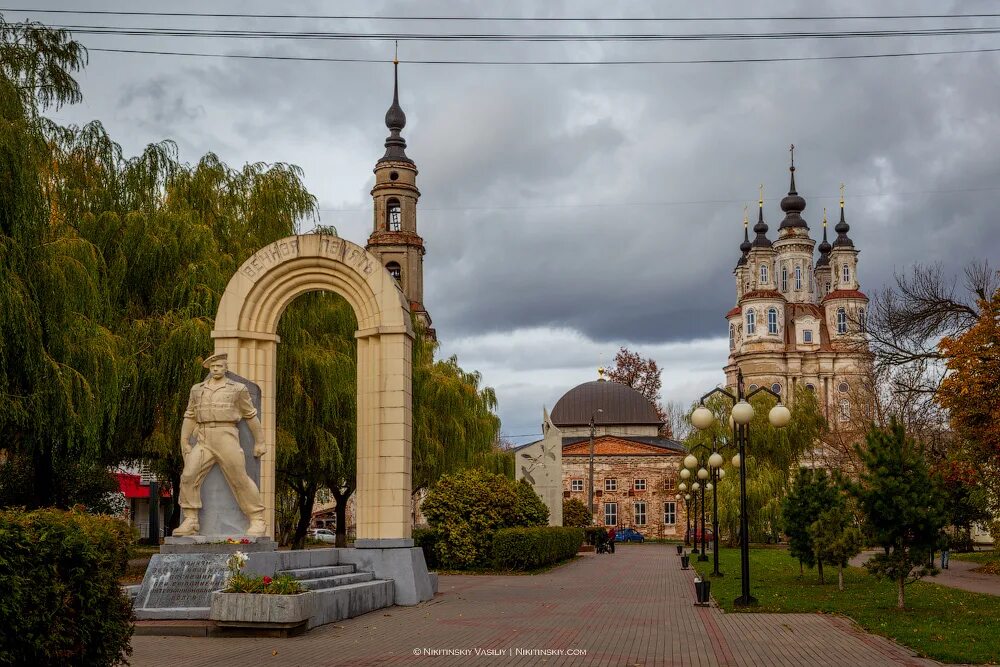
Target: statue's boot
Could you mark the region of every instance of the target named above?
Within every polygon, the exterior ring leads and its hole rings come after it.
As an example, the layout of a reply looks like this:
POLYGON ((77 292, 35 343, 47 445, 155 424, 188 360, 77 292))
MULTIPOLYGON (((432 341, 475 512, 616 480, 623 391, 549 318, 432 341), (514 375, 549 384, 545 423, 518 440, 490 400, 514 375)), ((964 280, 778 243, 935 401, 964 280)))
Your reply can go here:
POLYGON ((247 530, 247 535, 260 537, 266 535, 266 527, 264 519, 264 512, 260 511, 251 516, 250 524, 247 530))
POLYGON ((171 533, 175 536, 186 536, 198 534, 200 528, 199 521, 199 511, 197 508, 193 509, 183 508, 184 521, 171 533))

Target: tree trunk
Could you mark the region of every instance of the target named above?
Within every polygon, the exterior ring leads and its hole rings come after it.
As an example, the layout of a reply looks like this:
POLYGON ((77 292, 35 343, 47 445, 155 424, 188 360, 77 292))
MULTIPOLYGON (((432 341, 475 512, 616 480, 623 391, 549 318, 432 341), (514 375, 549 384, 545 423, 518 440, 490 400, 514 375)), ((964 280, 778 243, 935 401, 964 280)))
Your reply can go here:
POLYGON ((901 577, 898 579, 897 602, 897 608, 901 610, 905 608, 905 577, 901 577))
POLYGON ((800 557, 799 561, 800 569, 800 578, 804 573, 804 565, 802 560, 800 557))
POLYGON ((823 562, 821 558, 818 558, 817 561, 819 580, 820 584, 825 584, 823 568, 823 562))
POLYGON ((843 575, 843 566, 841 563, 838 567, 838 590, 842 591, 844 590, 843 575))
POLYGON ((341 489, 331 489, 331 493, 336 501, 335 509, 336 523, 335 533, 336 537, 335 545, 339 548, 343 548, 347 546, 346 532, 347 528, 347 517, 346 515, 347 503, 354 490, 353 486, 348 486, 341 489))
POLYGON ((298 510, 299 516, 292 541, 292 549, 305 549, 305 540, 311 520, 313 506, 317 488, 316 484, 309 483, 298 489, 296 489, 298 510))
POLYGON ((48 447, 40 446, 34 450, 32 456, 34 487, 34 507, 30 509, 53 506, 54 502, 54 472, 51 451, 48 447))

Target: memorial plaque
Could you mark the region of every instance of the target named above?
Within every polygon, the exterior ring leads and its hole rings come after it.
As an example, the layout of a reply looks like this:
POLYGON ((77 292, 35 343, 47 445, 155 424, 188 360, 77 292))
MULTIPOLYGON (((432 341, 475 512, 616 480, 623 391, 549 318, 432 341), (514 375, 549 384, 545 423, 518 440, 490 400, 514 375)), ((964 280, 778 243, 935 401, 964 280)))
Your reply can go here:
POLYGON ((224 588, 228 573, 226 562, 230 554, 155 554, 151 559, 134 604, 137 609, 189 607, 209 607, 211 603, 211 593, 224 588))

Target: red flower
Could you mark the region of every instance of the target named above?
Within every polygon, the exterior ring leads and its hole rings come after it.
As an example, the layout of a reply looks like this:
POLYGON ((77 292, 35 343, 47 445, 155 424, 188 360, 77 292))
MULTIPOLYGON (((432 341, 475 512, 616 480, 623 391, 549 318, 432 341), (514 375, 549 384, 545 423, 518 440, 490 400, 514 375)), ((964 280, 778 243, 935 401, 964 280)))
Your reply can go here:
POLYGON ((269 585, 272 581, 272 578, 268 576, 264 576, 263 578, 263 582, 265 586, 269 585))
POLYGON ((241 544, 250 544, 250 540, 247 538, 242 538, 240 541, 241 544))

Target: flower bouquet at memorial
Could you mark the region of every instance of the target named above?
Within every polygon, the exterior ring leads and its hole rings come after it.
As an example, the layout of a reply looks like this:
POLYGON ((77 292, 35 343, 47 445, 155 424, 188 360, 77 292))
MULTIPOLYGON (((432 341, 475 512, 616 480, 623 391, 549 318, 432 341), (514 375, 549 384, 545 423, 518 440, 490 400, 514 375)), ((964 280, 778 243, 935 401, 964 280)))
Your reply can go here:
POLYGON ((222 592, 227 593, 239 593, 285 595, 292 595, 305 592, 300 582, 290 575, 285 574, 275 577, 247 574, 242 571, 248 560, 247 554, 237 551, 229 557, 226 564, 229 572, 226 585, 222 592))

